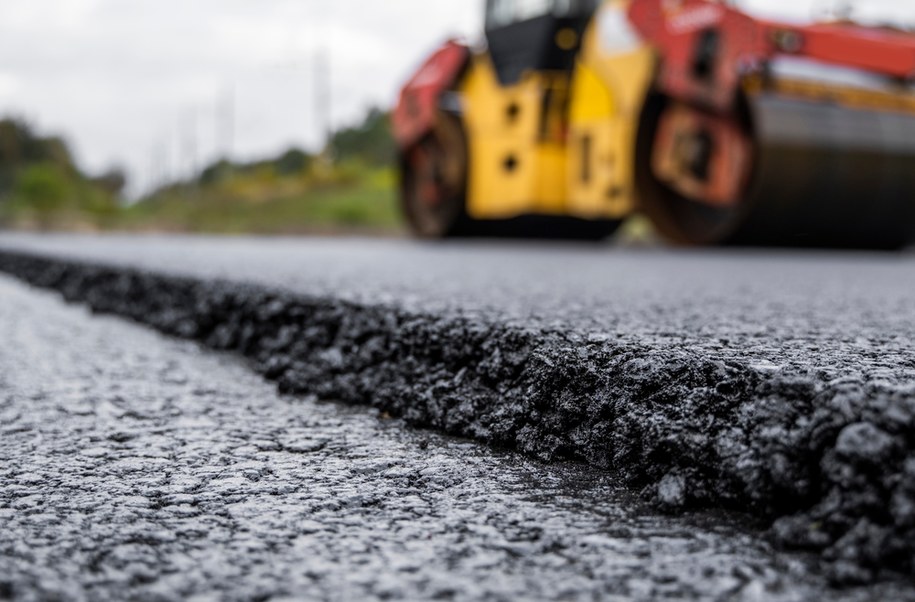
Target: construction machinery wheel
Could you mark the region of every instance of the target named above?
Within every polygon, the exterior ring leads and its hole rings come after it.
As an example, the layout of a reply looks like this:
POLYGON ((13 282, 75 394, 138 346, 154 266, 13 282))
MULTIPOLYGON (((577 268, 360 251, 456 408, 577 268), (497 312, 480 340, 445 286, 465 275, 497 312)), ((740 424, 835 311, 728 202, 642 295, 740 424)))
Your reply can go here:
MULTIPOLYGON (((654 96, 646 103, 637 145, 637 178, 640 207, 664 237, 677 244, 694 245, 722 244, 740 223, 746 210, 746 190, 752 175, 753 151, 746 114, 731 119, 724 125, 700 112, 660 96, 654 96), (732 154, 742 155, 738 165, 717 165, 718 175, 731 179, 717 188, 708 184, 713 178, 716 170, 711 145, 721 144, 720 139, 730 140, 732 154), (707 127, 718 128, 715 141, 705 134, 707 127)), ((730 153, 719 153, 724 157, 730 153)))
MULTIPOLYGON (((665 124, 677 120, 675 103, 657 95, 645 105, 637 148, 637 177, 641 207, 664 237, 681 244, 887 249, 897 249, 915 241, 915 117, 901 113, 856 109, 763 93, 743 100, 735 114, 723 118, 737 140, 742 135, 747 143, 735 142, 736 155, 746 154, 745 159, 720 171, 734 176, 732 193, 718 196, 689 179, 688 171, 700 172, 705 157, 701 144, 687 143, 685 152, 665 152, 665 124), (658 154, 679 165, 679 172, 658 159, 658 154)), ((722 117, 709 116, 708 124, 722 117)), ((694 117, 697 124, 706 117, 694 117)))
POLYGON ((451 114, 440 113, 434 130, 418 143, 404 153, 402 171, 402 196, 403 210, 411 229, 416 236, 427 239, 437 239, 465 234, 472 223, 466 215, 467 148, 465 136, 459 119, 451 114))
POLYGON ((440 112, 434 130, 402 156, 402 197, 403 210, 411 230, 418 238, 437 239, 459 237, 573 240, 592 241, 604 240, 614 233, 622 222, 615 220, 586 220, 563 216, 529 215, 497 220, 475 220, 468 216, 466 209, 468 166, 467 142, 459 116, 440 112))

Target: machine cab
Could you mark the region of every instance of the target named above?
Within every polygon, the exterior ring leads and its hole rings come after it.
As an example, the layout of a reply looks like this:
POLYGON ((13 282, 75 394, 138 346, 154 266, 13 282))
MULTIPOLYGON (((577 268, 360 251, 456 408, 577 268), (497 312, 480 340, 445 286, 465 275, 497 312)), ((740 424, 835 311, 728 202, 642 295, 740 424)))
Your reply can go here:
POLYGON ((485 29, 490 53, 498 78, 503 85, 510 85, 518 82, 526 71, 571 71, 581 44, 581 39, 587 25, 597 8, 599 0, 487 0, 485 29))

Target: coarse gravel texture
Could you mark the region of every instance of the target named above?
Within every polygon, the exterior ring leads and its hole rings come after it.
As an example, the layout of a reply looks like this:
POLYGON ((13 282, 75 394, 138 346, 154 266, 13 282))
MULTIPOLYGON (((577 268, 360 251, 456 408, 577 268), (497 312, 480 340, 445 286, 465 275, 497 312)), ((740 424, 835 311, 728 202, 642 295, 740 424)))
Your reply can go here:
POLYGON ((0 268, 101 311, 127 316, 171 334, 198 339, 215 348, 241 352, 284 391, 373 406, 406 422, 484 441, 546 460, 578 460, 610 471, 672 513, 694 508, 727 508, 753 513, 785 547, 816 550, 834 584, 867 583, 915 572, 915 354, 915 305, 913 256, 609 251, 575 247, 531 248, 476 245, 422 246, 405 242, 163 238, 147 239, 9 236, 0 241, 0 268))
POLYGON ((831 591, 809 556, 777 552, 736 516, 717 513, 674 518, 652 512, 606 471, 575 464, 549 464, 430 432, 417 431, 370 410, 305 398, 282 397, 233 357, 209 353, 112 318, 92 317, 49 296, 31 291, 0 277, 0 467, 0 600, 32 600, 590 600, 639 599, 849 601, 915 599, 915 586, 906 581, 831 591))

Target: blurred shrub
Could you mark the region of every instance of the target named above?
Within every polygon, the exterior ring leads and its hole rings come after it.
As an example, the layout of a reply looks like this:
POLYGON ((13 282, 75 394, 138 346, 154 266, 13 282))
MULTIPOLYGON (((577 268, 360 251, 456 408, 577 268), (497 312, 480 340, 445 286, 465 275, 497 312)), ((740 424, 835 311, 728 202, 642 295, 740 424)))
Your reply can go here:
POLYGON ((339 130, 332 138, 330 144, 331 150, 334 156, 341 161, 358 160, 369 166, 378 167, 390 166, 395 164, 397 153, 396 146, 390 128, 389 114, 376 108, 371 108, 361 123, 356 126, 339 130))
POLYGON ((13 207, 21 211, 28 211, 33 215, 41 226, 48 227, 53 223, 55 215, 63 211, 72 203, 74 194, 73 186, 67 177, 58 166, 46 163, 28 166, 21 171, 16 179, 13 194, 13 207))
POLYGON ((278 174, 285 176, 301 174, 311 165, 312 157, 300 149, 293 148, 285 152, 276 162, 276 170, 278 174))
POLYGON ((7 225, 37 226, 42 228, 59 227, 97 227, 110 220, 117 211, 119 199, 127 182, 124 170, 114 168, 95 179, 84 175, 75 164, 66 142, 59 137, 44 137, 37 135, 29 124, 19 118, 0 119, 0 216, 7 225))
POLYGON ((119 167, 115 167, 110 169, 102 175, 92 179, 93 184, 113 198, 120 198, 122 195, 127 184, 127 178, 125 170, 119 167))
POLYGON ((230 179, 236 168, 232 163, 224 159, 222 159, 204 168, 199 178, 199 183, 205 185, 211 185, 223 183, 230 179))
POLYGON ((0 194, 9 192, 15 183, 18 171, 29 165, 40 163, 54 164, 66 174, 74 175, 78 173, 68 147, 62 139, 54 137, 41 137, 35 134, 30 125, 23 120, 10 118, 0 120, 0 194))

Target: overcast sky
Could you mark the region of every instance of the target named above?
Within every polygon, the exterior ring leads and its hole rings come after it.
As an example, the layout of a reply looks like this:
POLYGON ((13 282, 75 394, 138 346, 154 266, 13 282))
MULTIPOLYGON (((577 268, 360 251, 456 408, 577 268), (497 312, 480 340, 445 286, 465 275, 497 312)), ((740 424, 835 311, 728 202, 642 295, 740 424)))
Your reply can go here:
MULTIPOLYGON (((337 126, 355 121, 369 105, 390 105, 398 87, 423 55, 449 35, 475 35, 480 28, 480 0, 0 0, 0 113, 24 116, 43 132, 64 134, 84 167, 97 172, 117 164, 129 168, 134 190, 148 186, 155 172, 176 176, 189 167, 194 154, 199 165, 231 146, 233 157, 249 158, 277 152, 293 144, 313 149, 320 140, 313 82, 315 54, 325 48, 332 70, 333 123, 337 126), (231 140, 217 133, 234 97, 235 129, 231 140)), ((803 18, 829 0, 748 0, 742 3, 803 18)), ((908 0, 871 0, 857 3, 873 12, 902 14, 915 21, 915 3, 908 0)))

